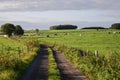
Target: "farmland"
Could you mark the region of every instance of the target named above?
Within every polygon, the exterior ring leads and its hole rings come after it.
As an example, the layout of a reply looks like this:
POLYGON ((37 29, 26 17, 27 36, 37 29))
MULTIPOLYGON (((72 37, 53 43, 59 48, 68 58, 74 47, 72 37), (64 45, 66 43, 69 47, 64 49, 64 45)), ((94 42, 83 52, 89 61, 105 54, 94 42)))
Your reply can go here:
POLYGON ((100 31, 92 30, 66 30, 68 31, 64 30, 60 31, 59 30, 55 31, 54 30, 52 31, 43 31, 42 34, 39 38, 40 41, 50 45, 52 45, 59 51, 65 55, 80 71, 85 72, 83 73, 91 79, 89 80, 118 80, 120 79, 119 75, 120 73, 119 68, 120 70, 120 61, 119 63, 120 57, 120 49, 119 51, 120 45, 120 36, 119 31, 115 30, 98 30, 100 31), (98 55, 95 55, 95 51, 98 51, 98 55))
POLYGON ((115 33, 117 34, 112 33, 114 32, 118 32, 120 31, 108 30, 102 30, 98 31, 94 30, 59 30, 61 31, 57 30, 58 31, 52 30, 54 31, 42 31, 40 32, 44 34, 41 34, 40 39, 42 41, 44 41, 55 44, 56 43, 61 45, 65 45, 68 46, 73 47, 84 50, 84 51, 88 51, 95 52, 93 51, 98 50, 100 54, 106 55, 110 53, 119 52, 120 52, 120 34, 115 33), (46 37, 46 36, 48 33, 50 37, 46 37), (108 32, 113 32, 110 34, 108 34, 108 32), (57 35, 57 36, 55 35, 56 33, 57 35))
MULTIPOLYGON (((83 73, 91 80, 118 80, 120 79, 119 75, 120 73, 119 68, 120 70, 120 61, 119 63, 120 57, 120 37, 119 30, 106 30, 108 29, 104 30, 57 30, 43 30, 39 31, 39 36, 38 34, 36 35, 35 31, 27 31, 24 33, 28 35, 29 34, 33 36, 14 37, 10 38, 6 38, 0 37, 0 66, 1 64, 0 71, 0 80, 18 80, 28 68, 29 66, 32 62, 39 51, 40 50, 39 47, 40 43, 43 44, 49 45, 50 47, 54 48, 59 51, 71 62, 72 62, 76 68, 83 73), (98 55, 94 55, 95 51, 98 51, 98 55)), ((60 79, 60 75, 56 65, 55 62, 52 51, 51 52, 50 48, 48 49, 49 55, 49 64, 50 62, 48 69, 49 67, 48 73, 49 75, 54 74, 56 74, 52 76, 49 76, 49 79, 51 80, 56 78, 60 79)))

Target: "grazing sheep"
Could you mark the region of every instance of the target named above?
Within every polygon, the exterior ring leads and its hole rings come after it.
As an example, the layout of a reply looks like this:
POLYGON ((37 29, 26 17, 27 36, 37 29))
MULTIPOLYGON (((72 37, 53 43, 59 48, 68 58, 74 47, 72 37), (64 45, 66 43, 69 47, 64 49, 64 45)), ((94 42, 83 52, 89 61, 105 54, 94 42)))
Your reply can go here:
POLYGON ((111 34, 111 32, 108 32, 108 34, 111 34))
POLYGON ((53 34, 56 36, 57 36, 57 33, 53 34))
POLYGON ((116 34, 118 32, 113 32, 113 34, 116 34))
POLYGON ((70 33, 65 33, 65 35, 70 35, 70 33))
POLYGON ((82 36, 82 34, 78 35, 81 36, 82 36))
POLYGON ((8 37, 8 35, 4 35, 4 37, 8 37))
POLYGON ((50 37, 50 35, 45 36, 48 37, 50 37))

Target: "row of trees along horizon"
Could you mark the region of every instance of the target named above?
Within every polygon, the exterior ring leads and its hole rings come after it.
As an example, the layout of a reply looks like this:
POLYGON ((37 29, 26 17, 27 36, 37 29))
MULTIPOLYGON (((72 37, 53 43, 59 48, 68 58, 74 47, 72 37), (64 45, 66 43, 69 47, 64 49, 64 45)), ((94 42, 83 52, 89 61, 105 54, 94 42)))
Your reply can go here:
MULTIPOLYGON (((6 24, 1 25, 1 32, 2 32, 7 35, 8 35, 8 37, 12 36, 14 34, 16 36, 22 36, 24 33, 24 31, 20 25, 16 25, 16 27, 14 24, 8 23, 4 23, 6 24)), ((79 28, 75 25, 71 25, 67 24, 69 25, 58 25, 50 26, 50 30, 60 30, 71 29, 75 29, 79 28)), ((81 29, 120 29, 120 23, 115 23, 111 25, 112 26, 108 28, 100 27, 85 27, 81 29)), ((36 32, 40 31, 38 30, 40 29, 36 29, 36 32)))
MULTIPOLYGON (((51 26, 50 29, 51 30, 58 30, 71 29, 75 29, 79 28, 75 25, 53 25, 55 26, 51 26)), ((100 27, 85 27, 81 29, 120 29, 120 23, 115 23, 111 25, 112 26, 108 28, 100 27)))

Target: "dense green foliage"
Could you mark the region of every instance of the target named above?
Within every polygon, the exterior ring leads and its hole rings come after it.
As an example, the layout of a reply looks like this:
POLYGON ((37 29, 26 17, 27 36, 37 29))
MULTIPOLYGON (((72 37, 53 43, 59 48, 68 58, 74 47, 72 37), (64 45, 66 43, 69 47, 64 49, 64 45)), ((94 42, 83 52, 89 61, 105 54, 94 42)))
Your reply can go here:
POLYGON ((83 27, 85 28, 81 28, 84 29, 106 29, 103 27, 83 27))
POLYGON ((39 49, 37 48, 39 48, 38 45, 39 45, 38 41, 34 40, 31 39, 33 38, 24 38, 26 37, 22 38, 23 37, 19 38, 12 38, 14 39, 8 38, 4 38, 0 37, 0 80, 19 80, 19 79, 23 74, 33 60, 37 53, 39 49))
POLYGON ((13 26, 15 25, 10 23, 6 23, 1 26, 1 30, 4 34, 8 35, 8 37, 12 36, 13 34, 16 35, 23 35, 24 33, 24 31, 20 25, 13 26))
POLYGON ((16 25, 15 27, 14 34, 16 35, 20 35, 20 36, 24 34, 24 31, 20 25, 16 25))
POLYGON ((10 23, 5 23, 7 24, 3 24, 1 27, 1 31, 5 34, 6 34, 10 37, 15 30, 15 29, 14 25, 10 23))
POLYGON ((50 30, 58 30, 71 29, 77 29, 77 26, 73 25, 54 25, 56 26, 52 26, 51 25, 50 30))
POLYGON ((110 28, 113 29, 120 29, 120 23, 116 23, 112 24, 110 28))

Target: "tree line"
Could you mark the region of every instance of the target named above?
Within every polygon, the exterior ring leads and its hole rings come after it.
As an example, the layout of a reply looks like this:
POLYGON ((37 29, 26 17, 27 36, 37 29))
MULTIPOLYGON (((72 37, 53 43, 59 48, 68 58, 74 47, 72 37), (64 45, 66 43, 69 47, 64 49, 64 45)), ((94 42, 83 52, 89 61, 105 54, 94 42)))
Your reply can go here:
POLYGON ((51 26, 50 29, 51 30, 58 30, 71 29, 77 29, 77 26, 75 25, 53 25, 55 26, 51 26))
MULTIPOLYGON (((120 23, 114 23, 110 26, 112 27, 107 28, 107 29, 120 29, 120 23)), ((102 27, 85 27, 83 28, 81 29, 106 29, 106 28, 102 27)))
POLYGON ((7 35, 9 36, 7 37, 11 37, 13 35, 18 36, 22 36, 24 33, 24 31, 20 25, 15 25, 10 23, 6 23, 2 25, 1 26, 1 32, 2 32, 7 35))
MULTIPOLYGON (((6 23, 2 25, 1 26, 1 32, 2 32, 7 35, 8 35, 8 37, 12 36, 13 35, 18 36, 22 36, 24 33, 24 31, 20 25, 15 25, 10 23, 6 23)), ((69 25, 58 25, 50 26, 50 30, 58 30, 71 29, 75 29, 79 28, 75 25, 71 25, 67 24, 69 25)), ((111 25, 112 26, 108 28, 110 29, 120 29, 120 23, 115 23, 111 25)), ((103 27, 83 27, 85 28, 81 28, 84 29, 107 29, 103 27)), ((37 34, 39 30, 36 30, 37 34)))
MULTIPOLYGON (((50 30, 58 30, 71 29, 77 29, 77 26, 75 25, 52 25, 54 26, 50 26, 50 30)), ((108 28, 102 27, 97 27, 99 26, 93 27, 84 27, 81 29, 120 29, 120 23, 115 23, 111 25, 112 26, 108 28)))
POLYGON ((85 28, 81 28, 84 29, 107 29, 103 27, 83 27, 85 28))

